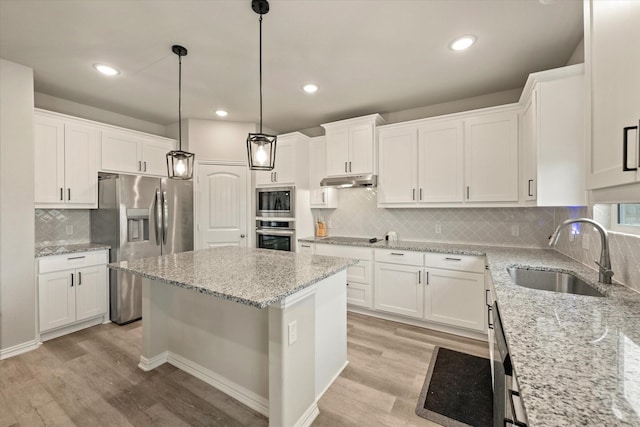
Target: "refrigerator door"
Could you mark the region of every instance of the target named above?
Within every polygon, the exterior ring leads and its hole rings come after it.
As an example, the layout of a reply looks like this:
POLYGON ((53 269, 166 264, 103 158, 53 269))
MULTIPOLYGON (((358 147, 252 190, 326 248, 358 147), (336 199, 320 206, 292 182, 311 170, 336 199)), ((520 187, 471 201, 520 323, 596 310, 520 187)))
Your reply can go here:
POLYGON ((161 196, 162 226, 160 227, 162 236, 162 254, 169 254, 193 250, 193 237, 194 233, 193 226, 193 181, 175 180, 163 178, 161 188, 161 196))

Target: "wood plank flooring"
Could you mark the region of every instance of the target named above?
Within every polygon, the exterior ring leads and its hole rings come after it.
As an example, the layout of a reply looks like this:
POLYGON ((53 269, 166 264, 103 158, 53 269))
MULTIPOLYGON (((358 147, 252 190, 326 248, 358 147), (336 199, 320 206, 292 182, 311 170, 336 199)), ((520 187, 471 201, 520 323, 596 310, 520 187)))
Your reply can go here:
MULTIPOLYGON (((101 325, 49 341, 38 349, 0 362, 0 427, 21 426, 268 426, 267 419, 214 388, 170 365, 166 364, 150 372, 144 372, 137 368, 141 345, 141 321, 123 326, 112 324, 101 325)), ((488 344, 481 342, 357 314, 348 313, 348 366, 319 401, 320 413, 313 425, 318 427, 383 426, 438 426, 415 415, 414 411, 434 346, 439 345, 472 354, 488 357, 488 344)))

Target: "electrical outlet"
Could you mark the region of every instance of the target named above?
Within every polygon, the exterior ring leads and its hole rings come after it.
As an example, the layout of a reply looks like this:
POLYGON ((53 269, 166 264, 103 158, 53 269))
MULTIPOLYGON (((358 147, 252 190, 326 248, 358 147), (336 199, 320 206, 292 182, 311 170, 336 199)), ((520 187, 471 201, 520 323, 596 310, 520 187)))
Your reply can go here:
POLYGON ((511 235, 514 236, 519 236, 520 232, 519 227, 519 225, 512 225, 511 230, 511 235))
POLYGON ((327 222, 327 228, 330 229, 332 228, 332 221, 329 219, 327 222))
POLYGON ((73 225, 67 225, 66 228, 66 235, 72 235, 73 233, 73 225))
POLYGON ((297 340, 297 321, 294 320, 288 324, 288 344, 290 345, 294 344, 297 340))
POLYGON ((583 234, 585 235, 582 235, 582 248, 585 250, 589 250, 590 248, 590 240, 588 235, 587 234, 583 234))
POLYGON ((437 234, 441 234, 442 230, 441 224, 440 223, 436 223, 435 226, 435 233, 437 234))

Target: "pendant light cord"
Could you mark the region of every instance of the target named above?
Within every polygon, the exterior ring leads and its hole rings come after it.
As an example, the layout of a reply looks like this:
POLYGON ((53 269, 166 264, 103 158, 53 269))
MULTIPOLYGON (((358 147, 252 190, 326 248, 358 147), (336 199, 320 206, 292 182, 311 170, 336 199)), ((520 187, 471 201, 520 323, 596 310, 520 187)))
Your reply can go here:
POLYGON ((262 106, 263 102, 262 83, 262 22, 263 18, 260 14, 259 21, 259 76, 260 98, 260 129, 259 133, 262 134, 262 106))
POLYGON ((179 151, 181 151, 181 139, 182 135, 181 128, 181 72, 182 56, 178 54, 179 58, 179 106, 178 110, 179 116, 179 151))

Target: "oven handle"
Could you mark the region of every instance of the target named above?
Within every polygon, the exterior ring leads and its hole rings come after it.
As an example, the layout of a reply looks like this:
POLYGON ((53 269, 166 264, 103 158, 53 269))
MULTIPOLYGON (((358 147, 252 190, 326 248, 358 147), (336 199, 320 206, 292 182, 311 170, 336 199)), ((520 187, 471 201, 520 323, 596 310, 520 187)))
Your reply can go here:
POLYGON ((278 230, 270 229, 268 230, 258 229, 257 228, 256 233, 260 235, 267 235, 288 236, 293 236, 296 232, 292 230, 278 230))

